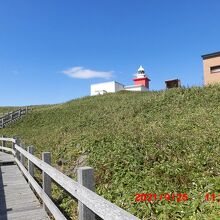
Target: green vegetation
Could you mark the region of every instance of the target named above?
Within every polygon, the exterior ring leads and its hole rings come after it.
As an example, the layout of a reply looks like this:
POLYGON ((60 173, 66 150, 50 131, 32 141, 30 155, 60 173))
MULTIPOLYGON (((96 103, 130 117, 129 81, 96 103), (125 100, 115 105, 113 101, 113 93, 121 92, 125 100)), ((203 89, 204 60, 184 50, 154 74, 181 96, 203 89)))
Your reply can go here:
POLYGON ((5 113, 18 109, 17 107, 0 107, 0 118, 3 114, 4 116, 4 112, 5 113))
MULTIPOLYGON (((67 174, 74 178, 74 168, 78 165, 89 165, 95 168, 96 189, 97 193, 142 219, 220 219, 220 202, 204 202, 204 195, 208 192, 220 195, 220 86, 210 86, 203 88, 174 89, 156 92, 122 92, 93 97, 87 97, 62 104, 50 106, 35 106, 28 116, 2 130, 3 135, 11 136, 19 135, 26 145, 35 145, 38 157, 42 151, 51 151, 53 156, 53 164, 67 174), (190 199, 185 202, 168 201, 144 202, 135 202, 135 193, 154 193, 158 195, 166 193, 187 193, 190 199), (57 165, 60 158, 64 161, 64 165, 57 165)), ((59 193, 58 201, 68 214, 72 211, 72 205, 67 196, 59 193)))

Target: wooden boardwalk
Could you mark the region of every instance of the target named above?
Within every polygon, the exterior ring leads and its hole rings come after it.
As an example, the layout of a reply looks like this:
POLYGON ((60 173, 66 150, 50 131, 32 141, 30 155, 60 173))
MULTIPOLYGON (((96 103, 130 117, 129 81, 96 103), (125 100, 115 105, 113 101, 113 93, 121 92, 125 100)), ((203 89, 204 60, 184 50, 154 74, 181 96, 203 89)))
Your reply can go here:
POLYGON ((29 185, 19 170, 17 165, 13 164, 14 162, 14 158, 12 155, 0 152, 0 220, 49 220, 49 218, 33 192, 29 186, 29 185))
POLYGON ((49 218, 32 191, 29 187, 30 184, 40 198, 55 220, 67 220, 67 219, 51 198, 52 180, 61 188, 67 192, 76 200, 78 200, 78 211, 77 215, 80 220, 94 220, 98 219, 109 220, 140 220, 140 219, 131 214, 100 196, 94 192, 94 169, 90 167, 79 167, 77 170, 77 181, 67 176, 55 168, 51 166, 51 152, 42 152, 42 159, 40 159, 34 155, 34 148, 32 145, 25 148, 17 138, 12 138, 0 137, 0 142, 2 142, 2 147, 0 144, 0 150, 13 153, 14 157, 0 151, 0 220, 48 220, 49 218), (39 185, 35 178, 34 166, 42 171, 42 185, 39 185), (9 142, 11 147, 6 147, 9 142), (28 184, 25 179, 28 179, 29 183, 28 184), (27 166, 24 165, 28 162, 27 166))

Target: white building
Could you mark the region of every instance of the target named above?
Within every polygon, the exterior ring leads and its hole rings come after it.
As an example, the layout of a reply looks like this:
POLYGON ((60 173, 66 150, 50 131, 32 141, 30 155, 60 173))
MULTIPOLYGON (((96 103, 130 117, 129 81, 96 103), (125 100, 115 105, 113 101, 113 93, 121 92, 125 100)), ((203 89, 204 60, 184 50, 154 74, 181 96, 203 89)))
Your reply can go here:
POLYGON ((150 79, 146 76, 144 69, 141 65, 140 68, 139 68, 135 78, 133 80, 135 85, 126 86, 122 84, 115 81, 106 82, 102 83, 94 84, 91 85, 91 96, 96 95, 98 95, 108 93, 114 93, 122 90, 135 91, 148 91, 149 89, 149 83, 150 79))
POLYGON ((98 95, 108 93, 114 93, 119 91, 124 90, 124 85, 121 84, 115 81, 109 81, 111 82, 106 82, 102 83, 94 84, 91 85, 91 96, 96 95, 98 95))

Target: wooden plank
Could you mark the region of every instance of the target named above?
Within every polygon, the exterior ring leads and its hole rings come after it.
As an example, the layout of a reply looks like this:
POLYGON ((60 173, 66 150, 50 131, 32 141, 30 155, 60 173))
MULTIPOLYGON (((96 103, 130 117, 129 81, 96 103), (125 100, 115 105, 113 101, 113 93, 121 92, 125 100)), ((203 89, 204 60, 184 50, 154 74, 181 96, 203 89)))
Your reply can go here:
POLYGON ((14 156, 15 152, 13 149, 6 147, 1 147, 0 145, 0 150, 12 153, 14 156))
MULTIPOLYGON (((20 160, 23 165, 25 166, 25 159, 26 159, 24 155, 22 153, 20 156, 20 160)), ((25 149, 24 145, 22 144, 19 145, 24 149, 25 149)))
POLYGON ((19 212, 9 213, 2 215, 0 215, 0 219, 3 220, 44 220, 49 219, 45 214, 43 210, 41 209, 36 209, 34 210, 28 210, 19 212))
MULTIPOLYGON (((94 169, 90 167, 82 167, 77 169, 77 179, 78 183, 79 183, 89 189, 93 191, 95 190, 94 175, 94 169)), ((79 218, 79 220, 95 220, 95 215, 93 212, 80 202, 78 202, 79 218)))
MULTIPOLYGON (((14 159, 13 155, 5 153, 0 151, 0 165, 9 164, 13 164, 14 163, 14 159)), ((5 149, 3 147, 0 149, 5 149)))
MULTIPOLYGON (((28 161, 28 171, 31 176, 34 177, 34 165, 29 159, 28 161)), ((33 155, 34 153, 34 147, 33 146, 29 146, 28 148, 28 152, 33 155)))
POLYGON ((15 159, 18 165, 24 174, 27 178, 32 187, 34 188, 36 192, 39 196, 44 202, 47 207, 55 218, 57 220, 66 220, 65 216, 64 216, 53 202, 50 198, 39 185, 35 180, 29 173, 26 169, 17 158, 15 159))
POLYGON ((11 142, 15 143, 17 141, 13 138, 2 138, 1 136, 0 141, 4 141, 11 142))
MULTIPOLYGON (((46 174, 48 173, 42 172, 43 185, 43 189, 44 191, 48 196, 49 197, 51 198, 51 179, 49 175, 46 174)), ((51 163, 51 153, 49 152, 43 152, 42 155, 42 160, 48 164, 50 165, 51 163)), ((45 203, 44 202, 44 207, 46 211, 47 209, 45 203)))
POLYGON ((17 165, 12 165, 8 166, 0 166, 0 220, 21 220, 34 219, 49 220, 49 218, 38 200, 29 186, 27 182, 19 170, 17 165))
MULTIPOLYGON (((4 140, 2 140, 2 147, 6 147, 6 141, 4 140)), ((2 138, 5 138, 5 136, 2 136, 2 138)))

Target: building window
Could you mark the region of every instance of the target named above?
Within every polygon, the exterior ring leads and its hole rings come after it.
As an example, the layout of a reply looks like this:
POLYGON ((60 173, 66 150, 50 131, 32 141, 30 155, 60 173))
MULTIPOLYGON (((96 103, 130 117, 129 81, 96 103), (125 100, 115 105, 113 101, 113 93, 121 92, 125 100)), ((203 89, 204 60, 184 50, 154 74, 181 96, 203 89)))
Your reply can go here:
POLYGON ((210 67, 210 71, 211 73, 215 73, 220 72, 220 65, 216 66, 210 67))

